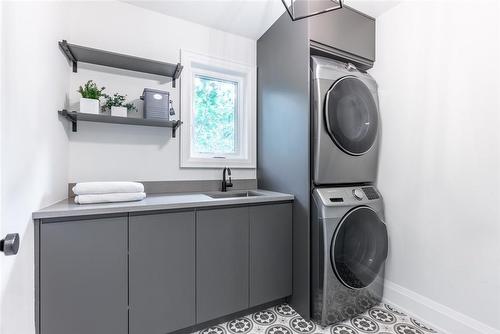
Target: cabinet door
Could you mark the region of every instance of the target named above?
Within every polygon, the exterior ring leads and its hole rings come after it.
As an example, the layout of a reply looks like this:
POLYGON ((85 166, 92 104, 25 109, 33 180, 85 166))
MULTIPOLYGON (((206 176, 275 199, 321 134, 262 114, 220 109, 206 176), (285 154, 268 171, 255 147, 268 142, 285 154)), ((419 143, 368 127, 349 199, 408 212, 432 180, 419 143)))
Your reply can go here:
POLYGON ((250 207, 250 306, 254 306, 292 295, 292 207, 290 202, 285 204, 267 205, 250 207))
POLYGON ((122 334, 127 332, 127 217, 64 221, 48 223, 42 222, 40 230, 40 317, 41 334, 122 334))
POLYGON ((248 308, 248 271, 249 231, 248 208, 230 208, 226 209, 205 210, 197 212, 197 297, 197 322, 199 323, 248 308))
POLYGON ((375 62, 375 20, 348 7, 342 9, 309 18, 310 31, 310 39, 320 43, 369 60, 375 62))
POLYGON ((131 215, 129 226, 129 254, 130 334, 168 333, 195 324, 195 217, 194 212, 178 212, 146 215, 131 215))

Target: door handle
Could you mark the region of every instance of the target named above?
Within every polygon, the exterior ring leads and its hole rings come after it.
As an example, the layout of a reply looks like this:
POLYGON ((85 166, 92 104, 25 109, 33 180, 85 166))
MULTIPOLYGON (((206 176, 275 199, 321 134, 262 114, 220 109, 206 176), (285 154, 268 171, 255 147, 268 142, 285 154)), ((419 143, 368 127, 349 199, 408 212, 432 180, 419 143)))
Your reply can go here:
POLYGON ((18 232, 13 234, 7 234, 5 238, 1 240, 0 241, 0 250, 2 253, 3 251, 6 256, 11 255, 16 255, 18 252, 20 240, 19 242, 19 236, 18 232))

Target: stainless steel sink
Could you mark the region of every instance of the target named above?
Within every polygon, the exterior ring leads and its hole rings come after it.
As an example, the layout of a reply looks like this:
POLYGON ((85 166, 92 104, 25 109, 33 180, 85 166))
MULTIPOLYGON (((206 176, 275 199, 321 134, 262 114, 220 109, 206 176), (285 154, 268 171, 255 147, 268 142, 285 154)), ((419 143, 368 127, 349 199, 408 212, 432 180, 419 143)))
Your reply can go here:
POLYGON ((210 193, 205 194, 210 197, 215 199, 222 198, 230 198, 251 197, 260 196, 264 195, 253 191, 246 191, 242 192, 230 192, 210 193))

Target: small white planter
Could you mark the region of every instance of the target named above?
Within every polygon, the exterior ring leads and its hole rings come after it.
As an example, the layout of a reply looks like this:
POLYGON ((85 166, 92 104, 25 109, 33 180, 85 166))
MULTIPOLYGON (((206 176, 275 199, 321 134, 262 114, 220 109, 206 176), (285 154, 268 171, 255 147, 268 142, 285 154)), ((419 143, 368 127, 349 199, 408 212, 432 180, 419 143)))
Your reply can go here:
POLYGON ((112 106, 111 109, 111 115, 114 116, 123 117, 127 117, 127 108, 125 107, 120 107, 112 106))
POLYGON ((80 101, 80 112, 82 113, 95 114, 99 114, 99 109, 100 105, 99 100, 95 99, 81 98, 80 101))

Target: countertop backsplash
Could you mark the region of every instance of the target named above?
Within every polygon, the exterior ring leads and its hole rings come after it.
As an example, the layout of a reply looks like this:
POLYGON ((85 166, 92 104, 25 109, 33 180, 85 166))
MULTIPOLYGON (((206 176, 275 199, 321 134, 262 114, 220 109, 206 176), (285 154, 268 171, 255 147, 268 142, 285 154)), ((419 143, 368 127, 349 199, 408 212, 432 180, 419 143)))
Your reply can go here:
MULTIPOLYGON (((178 193, 201 192, 221 191, 221 180, 177 180, 175 181, 136 181, 143 184, 145 189, 146 194, 159 194, 178 193)), ((257 189, 257 179, 232 179, 233 186, 230 190, 248 190, 257 189)), ((74 198, 75 196, 72 189, 76 183, 68 183, 68 198, 74 198)))

